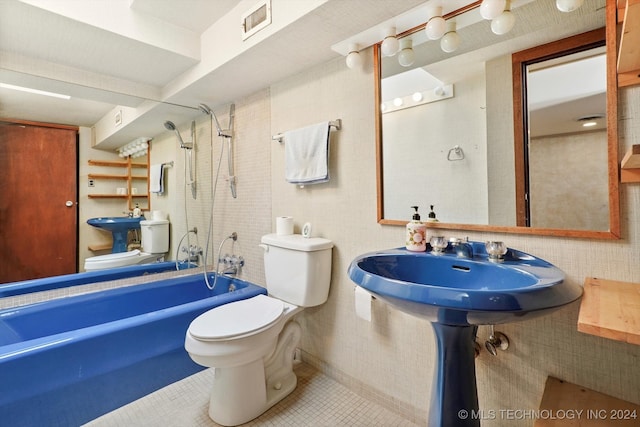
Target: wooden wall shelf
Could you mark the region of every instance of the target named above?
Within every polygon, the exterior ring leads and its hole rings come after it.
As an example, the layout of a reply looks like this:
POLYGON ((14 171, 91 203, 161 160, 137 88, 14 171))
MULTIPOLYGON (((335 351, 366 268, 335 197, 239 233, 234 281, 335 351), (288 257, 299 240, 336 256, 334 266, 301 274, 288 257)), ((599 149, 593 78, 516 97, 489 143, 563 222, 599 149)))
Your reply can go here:
POLYGON ((123 181, 126 188, 126 194, 88 194, 88 199, 122 199, 128 201, 128 211, 134 210, 134 200, 141 200, 146 199, 146 206, 140 206, 145 210, 150 210, 150 200, 148 188, 150 146, 146 157, 147 163, 135 162, 129 157, 122 160, 88 160, 89 166, 104 167, 114 167, 127 169, 125 174, 118 174, 94 173, 87 174, 89 179, 110 180, 116 180, 123 181), (142 194, 132 194, 133 181, 146 181, 147 181, 146 191, 142 194), (146 174, 142 175, 138 171, 135 175, 132 169, 142 169, 146 169, 146 174))
MULTIPOLYGON (((121 167, 125 167, 129 166, 129 162, 126 160, 118 161, 96 160, 88 160, 88 164, 92 166, 98 166, 121 167)), ((131 167, 136 168, 148 168, 146 163, 135 162, 131 161, 130 163, 131 167)))
POLYGON ((640 84, 640 0, 619 0, 618 19, 622 26, 620 33, 620 37, 618 57, 618 86, 622 87, 640 84))
POLYGON ((618 399, 611 396, 552 377, 548 377, 540 406, 540 416, 534 421, 534 427, 553 427, 568 426, 591 427, 637 427, 640 423, 640 405, 618 399))
POLYGON ((624 183, 640 182, 640 145, 635 144, 627 152, 624 157, 621 163, 621 182, 624 183))
POLYGON ((632 344, 640 345, 640 284, 606 280, 594 278, 586 278, 584 286, 584 294, 581 301, 578 323, 578 331, 615 340, 626 342, 632 344))
POLYGON ((107 243, 101 244, 103 243, 99 244, 96 244, 90 245, 89 244, 88 249, 93 252, 99 251, 112 250, 112 243, 107 243))

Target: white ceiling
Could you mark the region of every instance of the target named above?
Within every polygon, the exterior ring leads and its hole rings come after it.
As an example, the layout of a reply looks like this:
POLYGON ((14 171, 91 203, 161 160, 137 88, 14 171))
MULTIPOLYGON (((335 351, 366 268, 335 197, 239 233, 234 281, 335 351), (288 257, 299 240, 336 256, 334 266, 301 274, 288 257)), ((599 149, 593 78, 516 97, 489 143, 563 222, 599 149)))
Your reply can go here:
MULTIPOLYGON (((374 27, 393 25, 401 32, 425 20, 431 4, 444 4, 446 14, 469 0, 375 0, 375 8, 370 0, 272 0, 272 25, 243 42, 240 29, 241 16, 260 0, 0 0, 0 82, 69 94, 73 98, 67 101, 0 88, 0 117, 95 127, 100 148, 113 149, 141 136, 153 136, 164 131, 162 124, 166 119, 182 125, 201 114, 196 107, 201 102, 226 112, 228 103, 266 87, 280 80, 343 54, 349 41, 354 39, 366 47, 383 37, 374 27), (137 118, 116 129, 112 129, 116 110, 121 109, 129 115, 129 108, 137 118)), ((530 0, 516 0, 526 5, 530 0)))
POLYGON ((149 109, 135 126, 128 126, 106 137, 100 148, 114 148, 140 136, 141 131, 147 136, 163 132, 162 124, 166 118, 181 124, 200 114, 194 107, 204 102, 216 109, 289 76, 338 56, 331 46, 379 23, 424 3, 424 0, 376 0, 374 8, 369 0, 272 0, 272 25, 245 42, 241 41, 240 15, 256 4, 255 0, 0 0, 0 82, 71 94, 70 102, 0 88, 0 117, 88 126, 94 126, 101 118, 108 119, 116 105, 138 107, 146 98, 178 104, 192 108, 165 106, 149 109), (157 128, 145 129, 157 122, 157 128))

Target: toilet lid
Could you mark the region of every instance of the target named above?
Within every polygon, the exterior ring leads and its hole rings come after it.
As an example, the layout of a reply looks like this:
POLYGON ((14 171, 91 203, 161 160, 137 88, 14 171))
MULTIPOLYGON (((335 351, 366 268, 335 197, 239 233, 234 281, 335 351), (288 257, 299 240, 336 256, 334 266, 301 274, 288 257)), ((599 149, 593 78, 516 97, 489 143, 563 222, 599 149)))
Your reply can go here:
POLYGON ((103 255, 96 256, 92 257, 86 259, 87 262, 100 262, 121 260, 136 257, 140 254, 139 250, 135 249, 135 250, 124 252, 114 253, 103 255))
POLYGON ((226 304, 212 309, 197 317, 191 324, 189 328, 190 334, 199 340, 210 340, 228 338, 246 334, 265 327, 278 320, 284 311, 284 303, 280 300, 262 294, 251 298, 226 304))
POLYGON ((96 256, 85 259, 84 267, 85 271, 90 271, 134 265, 145 261, 148 259, 153 259, 153 255, 143 253, 138 250, 134 250, 132 251, 96 256))

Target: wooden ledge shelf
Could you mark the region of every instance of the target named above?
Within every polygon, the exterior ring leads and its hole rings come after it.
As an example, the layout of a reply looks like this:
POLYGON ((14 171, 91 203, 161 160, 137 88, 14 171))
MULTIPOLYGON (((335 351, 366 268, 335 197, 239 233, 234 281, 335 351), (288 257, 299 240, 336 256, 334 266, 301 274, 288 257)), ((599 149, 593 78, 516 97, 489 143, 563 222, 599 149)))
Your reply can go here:
POLYGON ((92 252, 108 250, 112 250, 112 243, 100 243, 98 244, 92 244, 88 246, 88 250, 92 251, 92 252))
POLYGON ((594 278, 586 278, 584 286, 584 294, 581 301, 578 323, 578 331, 589 334, 638 345, 640 345, 640 284, 606 280, 594 278))
POLYGON ((618 9, 618 20, 622 22, 622 26, 619 45, 618 62, 617 66, 618 70, 618 86, 622 87, 640 84, 640 0, 624 0, 618 2, 623 9, 618 9))
POLYGON ((535 421, 534 427, 576 426, 581 427, 637 427, 640 423, 640 405, 633 404, 593 390, 563 381, 553 377, 548 377, 540 406, 540 412, 535 421))
POLYGON ((621 163, 621 182, 623 183, 640 182, 640 145, 633 145, 627 152, 624 157, 621 163))
MULTIPOLYGON (((99 160, 89 159, 88 164, 92 166, 98 166, 121 167, 125 167, 129 166, 129 161, 126 160, 118 161, 99 160)), ((130 162, 131 167, 142 168, 146 168, 148 167, 146 163, 134 162, 130 162)))

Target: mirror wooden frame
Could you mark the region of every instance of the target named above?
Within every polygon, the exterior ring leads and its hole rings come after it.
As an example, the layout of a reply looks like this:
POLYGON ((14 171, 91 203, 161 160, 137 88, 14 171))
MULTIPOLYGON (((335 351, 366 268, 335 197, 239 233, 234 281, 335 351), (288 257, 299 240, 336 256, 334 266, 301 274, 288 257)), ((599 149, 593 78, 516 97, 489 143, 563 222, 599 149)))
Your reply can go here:
MULTIPOLYGON (((617 73, 617 9, 615 0, 606 0, 606 25, 605 32, 607 63, 607 117, 609 212, 609 231, 541 228, 518 226, 504 226, 454 223, 427 223, 427 227, 437 229, 447 229, 518 234, 613 240, 621 238, 620 224, 619 167, 618 162, 617 73)), ((382 115, 380 110, 381 94, 381 58, 380 43, 373 45, 373 54, 375 89, 375 111, 377 202, 377 220, 380 225, 405 225, 407 221, 384 218, 382 115)), ((522 80, 521 76, 516 80, 516 68, 521 68, 514 65, 514 94, 519 93, 519 102, 514 95, 514 117, 521 117, 514 121, 514 139, 516 158, 516 169, 519 162, 522 168, 523 136, 522 80)), ((479 6, 480 1, 476 1, 461 9, 455 11, 444 18, 447 19, 479 6)), ((424 27, 422 25, 402 33, 399 37, 409 34, 424 27)))

